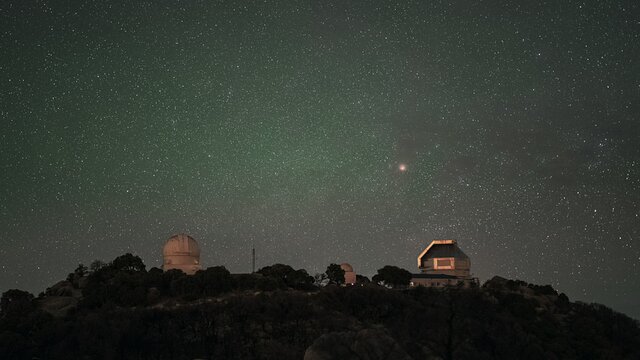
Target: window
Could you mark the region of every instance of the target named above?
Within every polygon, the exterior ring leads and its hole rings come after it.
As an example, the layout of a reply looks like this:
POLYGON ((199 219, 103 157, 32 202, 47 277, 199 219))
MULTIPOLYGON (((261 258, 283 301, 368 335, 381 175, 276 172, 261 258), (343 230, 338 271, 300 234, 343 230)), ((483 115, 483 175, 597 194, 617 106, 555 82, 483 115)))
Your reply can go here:
POLYGON ((437 258, 435 259, 434 260, 434 269, 439 270, 455 269, 454 264, 454 258, 437 258))

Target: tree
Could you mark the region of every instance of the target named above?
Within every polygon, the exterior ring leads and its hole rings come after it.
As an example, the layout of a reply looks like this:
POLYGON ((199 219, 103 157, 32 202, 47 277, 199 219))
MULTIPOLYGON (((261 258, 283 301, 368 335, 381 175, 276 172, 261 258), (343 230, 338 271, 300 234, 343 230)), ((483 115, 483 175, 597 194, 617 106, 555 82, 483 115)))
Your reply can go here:
POLYGON ((3 293, 0 299, 0 314, 2 318, 10 316, 22 316, 35 309, 35 305, 33 303, 34 296, 29 292, 16 289, 12 289, 3 293))
POLYGON ((314 285, 320 287, 326 286, 328 283, 328 278, 326 273, 316 273, 314 277, 314 285))
POLYGON ((291 273, 287 280, 287 285, 294 289, 303 290, 312 290, 313 288, 314 278, 308 274, 306 270, 302 269, 298 269, 291 273))
POLYGON ((391 287, 392 288, 405 287, 409 285, 412 275, 409 271, 394 266, 387 265, 382 268, 378 270, 376 275, 374 275, 372 279, 374 283, 376 283, 391 287))
POLYGON ((361 285, 369 284, 371 282, 367 276, 357 274, 356 277, 356 284, 361 285))
POLYGON ((345 280, 344 276, 345 272, 341 267, 340 265, 332 263, 327 268, 325 273, 326 273, 328 280, 329 278, 329 283, 332 284, 340 285, 344 284, 345 280))
POLYGON ((88 269, 84 264, 80 263, 76 269, 75 268, 74 274, 79 275, 77 276, 82 277, 86 275, 88 271, 88 269))
POLYGON ((283 264, 278 263, 270 266, 266 266, 258 270, 257 273, 267 277, 270 277, 282 279, 284 281, 291 273, 295 271, 291 266, 283 264))
POLYGON ((137 272, 141 272, 145 271, 146 267, 142 260, 139 256, 135 256, 130 253, 126 253, 125 255, 122 255, 113 260, 111 264, 111 267, 118 271, 137 272))
POLYGON ((311 288, 314 280, 304 269, 294 270, 291 266, 282 264, 276 264, 264 267, 256 272, 266 277, 270 277, 279 280, 287 286, 296 289, 306 290, 311 288))
POLYGON ((106 266, 106 265, 103 261, 99 260, 95 260, 90 264, 89 268, 90 272, 94 272, 97 271, 106 266))
POLYGON ((207 296, 214 296, 231 290, 234 286, 234 280, 228 270, 223 266, 216 266, 214 267, 210 267, 205 270, 198 271, 194 276, 201 289, 201 294, 207 296))
POLYGON ((88 269, 84 264, 80 263, 73 273, 69 273, 66 280, 72 283, 74 287, 78 287, 78 280, 84 276, 88 273, 88 269))
POLYGON ((135 306, 145 304, 147 296, 146 279, 147 271, 146 273, 145 266, 140 257, 128 253, 115 258, 109 265, 100 267, 96 266, 94 271, 90 273, 82 291, 83 294, 82 305, 90 308, 95 307, 100 307, 110 302, 117 305, 126 306, 135 306))

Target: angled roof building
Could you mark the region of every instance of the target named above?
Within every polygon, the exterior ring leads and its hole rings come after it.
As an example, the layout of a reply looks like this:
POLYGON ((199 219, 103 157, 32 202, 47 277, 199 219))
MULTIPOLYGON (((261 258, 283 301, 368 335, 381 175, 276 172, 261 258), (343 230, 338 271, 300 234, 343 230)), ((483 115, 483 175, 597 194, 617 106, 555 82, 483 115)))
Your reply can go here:
POLYGON ((477 279, 473 278, 470 271, 471 263, 470 259, 458 246, 456 240, 433 240, 418 256, 417 261, 420 274, 414 274, 411 281, 412 286, 444 287, 447 286, 461 286, 468 287, 477 284, 477 279))

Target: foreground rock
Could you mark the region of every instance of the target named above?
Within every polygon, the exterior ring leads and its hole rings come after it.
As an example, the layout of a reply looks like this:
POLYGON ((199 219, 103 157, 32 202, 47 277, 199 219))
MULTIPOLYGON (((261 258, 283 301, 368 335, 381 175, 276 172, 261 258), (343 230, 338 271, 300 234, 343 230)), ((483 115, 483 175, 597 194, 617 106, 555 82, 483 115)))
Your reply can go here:
POLYGON ((304 360, 408 360, 412 358, 400 347, 398 343, 383 330, 377 329, 366 329, 355 332, 335 332, 323 335, 314 342, 305 352, 304 360))
POLYGON ((68 296, 49 296, 45 298, 38 301, 41 309, 46 312, 56 317, 63 317, 67 315, 70 310, 76 309, 79 301, 77 298, 68 296))

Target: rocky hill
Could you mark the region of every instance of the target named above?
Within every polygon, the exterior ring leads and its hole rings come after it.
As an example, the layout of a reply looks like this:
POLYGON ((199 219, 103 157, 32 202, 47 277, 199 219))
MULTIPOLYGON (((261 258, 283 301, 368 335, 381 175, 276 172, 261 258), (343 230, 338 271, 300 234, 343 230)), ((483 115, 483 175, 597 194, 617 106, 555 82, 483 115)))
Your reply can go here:
POLYGON ((392 289, 371 283, 348 287, 330 285, 318 288, 304 271, 280 265, 258 274, 231 275, 222 267, 210 268, 193 276, 153 269, 148 271, 133 257, 121 264, 114 262, 92 271, 82 268, 37 297, 19 290, 9 290, 3 294, 0 318, 0 359, 301 359, 310 360, 343 359, 640 359, 640 330, 638 322, 598 304, 573 303, 549 286, 538 286, 496 277, 478 288, 437 290, 424 288, 392 289))

